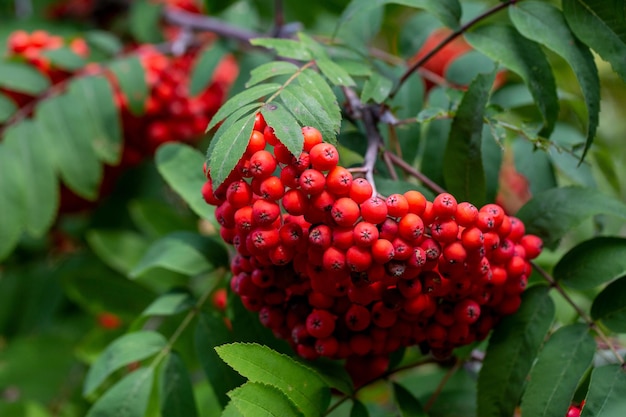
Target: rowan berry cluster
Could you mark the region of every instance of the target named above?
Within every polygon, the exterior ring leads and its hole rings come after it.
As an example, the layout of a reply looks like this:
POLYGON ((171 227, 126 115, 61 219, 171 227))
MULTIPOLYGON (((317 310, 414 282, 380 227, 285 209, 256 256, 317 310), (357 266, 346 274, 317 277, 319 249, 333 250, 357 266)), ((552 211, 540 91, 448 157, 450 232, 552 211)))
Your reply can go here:
POLYGON ((222 238, 237 250, 231 262, 231 289, 238 294, 247 309, 258 312, 260 321, 279 337, 287 340, 300 356, 311 360, 320 356, 347 360, 346 366, 357 382, 385 371, 389 354, 402 346, 419 345, 440 357, 448 355, 453 348, 484 338, 501 316, 515 312, 531 271, 529 261, 540 253, 543 244, 538 237, 526 234, 522 221, 506 215, 501 207, 490 203, 479 209, 468 202, 458 203, 450 193, 439 194, 431 203, 417 190, 383 197, 373 194, 372 185, 338 164, 339 156, 335 146, 324 142, 319 131, 312 127, 303 127, 304 147, 301 155, 293 156, 258 115, 247 149, 236 167, 223 184, 214 190, 209 171, 202 193, 208 203, 217 206, 215 213, 222 238))
MULTIPOLYGON (((130 49, 128 53, 137 55, 145 71, 145 79, 149 92, 145 104, 144 112, 136 114, 131 111, 128 99, 121 89, 115 75, 107 69, 93 63, 75 71, 58 68, 46 57, 45 52, 66 46, 81 57, 87 58, 90 52, 87 43, 80 37, 67 42, 61 37, 39 30, 29 33, 20 29, 9 36, 7 44, 7 59, 14 61, 22 61, 34 67, 43 75, 49 78, 52 84, 58 84, 72 77, 104 74, 112 85, 125 140, 120 164, 106 167, 99 195, 104 196, 111 190, 120 174, 153 154, 162 143, 174 141, 191 143, 201 138, 210 119, 224 101, 228 90, 238 73, 237 64, 231 56, 227 57, 219 63, 209 85, 198 94, 190 95, 190 75, 199 53, 197 48, 181 56, 170 56, 151 46, 141 46, 130 49)), ((66 188, 62 188, 61 211, 66 212, 80 211, 90 207, 91 203, 76 195, 66 188)), ((37 97, 5 89, 5 93, 21 108, 33 102, 37 97)))

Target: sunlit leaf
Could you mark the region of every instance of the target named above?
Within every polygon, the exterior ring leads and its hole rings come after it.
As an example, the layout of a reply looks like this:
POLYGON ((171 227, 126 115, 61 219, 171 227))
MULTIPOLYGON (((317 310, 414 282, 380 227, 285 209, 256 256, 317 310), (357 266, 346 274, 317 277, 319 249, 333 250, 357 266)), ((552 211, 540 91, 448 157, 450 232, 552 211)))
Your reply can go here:
MULTIPOLYGON (((306 69, 298 76, 297 80, 298 84, 321 104, 333 125, 333 131, 338 132, 341 122, 341 111, 336 96, 328 84, 323 77, 313 70, 309 69, 306 69)), ((332 138, 325 138, 326 141, 333 142, 332 138)))
POLYGON ((235 95, 222 105, 216 114, 212 117, 211 121, 207 127, 207 131, 211 130, 214 127, 220 122, 242 107, 277 91, 281 87, 280 84, 272 83, 266 83, 257 85, 247 89, 235 95))
POLYGON ((294 84, 290 84, 281 92, 280 99, 302 126, 312 126, 320 130, 325 141, 332 143, 336 142, 337 128, 340 124, 340 120, 332 120, 330 115, 326 111, 318 100, 306 90, 298 85, 294 84))
POLYGON ((304 48, 300 42, 290 39, 266 38, 256 38, 251 40, 251 45, 260 46, 270 49, 274 49, 279 56, 296 60, 305 61, 312 59, 310 52, 305 48, 304 48))
POLYGON ((323 75, 334 85, 351 87, 356 85, 354 81, 351 77, 346 70, 328 58, 316 60, 316 63, 320 70, 323 75))
POLYGON ((251 71, 250 78, 246 84, 246 88, 249 88, 259 83, 279 75, 292 75, 298 71, 298 66, 290 62, 282 61, 274 61, 263 64, 251 71))
POLYGON ((248 382, 228 394, 232 402, 236 406, 243 416, 274 417, 292 416, 296 417, 304 415, 297 410, 295 406, 284 393, 275 387, 261 382, 248 382))
POLYGON ((265 105, 261 108, 261 112, 268 126, 272 127, 276 136, 287 148, 293 155, 300 155, 303 147, 304 139, 301 127, 297 120, 285 106, 276 102, 272 102, 265 105))

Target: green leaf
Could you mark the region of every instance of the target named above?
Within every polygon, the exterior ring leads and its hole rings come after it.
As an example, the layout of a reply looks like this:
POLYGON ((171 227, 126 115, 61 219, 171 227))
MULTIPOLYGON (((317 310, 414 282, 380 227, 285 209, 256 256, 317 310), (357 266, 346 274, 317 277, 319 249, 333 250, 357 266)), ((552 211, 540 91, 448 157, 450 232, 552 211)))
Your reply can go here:
MULTIPOLYGON (((57 180, 44 140, 36 131, 33 122, 26 120, 8 128, 4 134, 5 150, 0 152, 9 152, 4 158, 12 158, 7 155, 12 155, 13 160, 2 163, 5 165, 18 164, 12 168, 12 181, 21 181, 19 192, 22 196, 23 210, 22 214, 26 230, 34 236, 41 236, 47 231, 54 221, 59 201, 59 196, 57 180)), ((0 209, 1 213, 10 213, 9 209, 0 209)), ((5 190, 10 193, 9 188, 0 187, 0 190, 5 190)))
POLYGON ((214 189, 223 183, 236 166, 243 155, 248 144, 251 136, 255 120, 254 114, 251 114, 235 122, 220 136, 213 139, 215 143, 208 158, 208 167, 210 171, 214 189))
POLYGON ((224 417, 244 417, 238 409, 233 402, 229 402, 223 410, 221 415, 219 416, 224 417))
POLYGON ((267 38, 256 38, 249 41, 252 45, 264 47, 270 49, 274 49, 279 56, 286 58, 302 61, 308 61, 312 59, 310 52, 299 42, 294 40, 289 39, 267 38))
POLYGON ((48 58, 54 67, 70 71, 75 71, 83 67, 87 61, 82 57, 78 55, 68 47, 61 47, 55 49, 44 51, 42 52, 42 56, 48 58))
POLYGON ((320 130, 325 141, 335 144, 339 126, 341 120, 332 120, 330 114, 328 114, 320 102, 306 90, 298 85, 294 84, 290 84, 281 92, 280 99, 302 126, 313 126, 320 130))
POLYGON ((195 60, 190 77, 189 92, 190 96, 196 96, 205 90, 210 84, 214 75, 214 71, 228 51, 228 49, 220 42, 214 42, 210 47, 203 49, 195 60))
POLYGON ((444 168, 443 172, 446 186, 450 192, 462 201, 469 201, 478 206, 483 205, 486 199, 486 183, 481 150, 484 111, 495 74, 479 74, 470 85, 459 106, 453 121, 444 155, 444 168))
POLYGON ((95 200, 98 194, 98 189, 103 173, 102 167, 97 158, 90 136, 91 129, 87 119, 86 109, 76 97, 65 95, 51 98, 40 103, 36 109, 35 118, 38 130, 38 134, 45 138, 46 146, 55 167, 60 173, 65 184, 73 191, 80 196, 90 200, 95 200))
POLYGON ((544 126, 542 134, 548 136, 552 131, 558 115, 559 107, 555 80, 549 63, 544 53, 538 44, 522 36, 510 26, 500 25, 485 25, 465 34, 467 41, 476 49, 494 60, 499 61, 522 78, 528 87, 543 117, 544 126))
POLYGON ((364 84, 361 96, 361 101, 365 103, 370 100, 376 103, 381 103, 386 100, 393 86, 393 82, 388 78, 377 73, 373 73, 364 84))
POLYGON ((598 123, 600 106, 600 86, 597 68, 592 54, 589 49, 574 36, 568 26, 562 13, 555 7, 547 3, 532 1, 525 1, 509 7, 510 16, 515 26, 522 35, 547 47, 565 59, 572 68, 579 82, 588 111, 588 123, 585 147, 581 156, 581 162, 593 141, 598 123))
POLYGON ((180 211, 180 207, 175 207, 169 202, 154 200, 142 199, 131 201, 128 206, 128 210, 131 218, 135 225, 144 233, 149 236, 158 238, 176 231, 186 230, 188 231, 197 230, 197 217, 184 215, 180 211))
POLYGON ((284 105, 273 102, 265 104, 260 110, 268 126, 272 127, 276 136, 287 148, 293 155, 300 155, 303 148, 304 139, 301 127, 298 122, 284 105))
POLYGON ((209 131, 220 122, 242 107, 262 98, 277 91, 282 85, 275 83, 265 83, 263 84, 254 86, 243 91, 230 98, 227 102, 223 104, 217 112, 212 118, 206 130, 209 131))
POLYGON ((159 378, 159 389, 160 409, 162 416, 178 416, 193 417, 198 416, 198 412, 195 401, 191 379, 185 364, 177 352, 173 352, 167 356, 166 363, 162 366, 159 378))
POLYGON ((626 12, 623 4, 618 1, 594 0, 563 0, 562 5, 564 15, 570 27, 577 37, 597 52, 603 59, 611 64, 614 70, 622 79, 626 81, 626 44, 626 12))
POLYGON ((591 315, 594 320, 601 320, 603 324, 615 332, 626 333, 626 276, 611 283, 596 296, 591 307, 591 315))
POLYGON ((626 205, 620 201, 608 195, 604 194, 597 189, 577 187, 561 187, 547 190, 537 194, 515 214, 525 223, 527 233, 537 234, 542 238, 546 247, 555 248, 558 242, 566 233, 586 219, 599 214, 610 214, 622 219, 626 219, 626 205))
POLYGON ((529 381, 521 401, 522 414, 539 417, 565 415, 569 407, 578 384, 592 362, 596 347, 595 339, 589 334, 589 328, 586 324, 580 323, 559 328, 546 343, 540 353, 537 360, 530 373, 529 381))
POLYGON ((85 32, 84 37, 90 48, 97 49, 105 53, 110 56, 114 56, 120 53, 123 47, 122 42, 113 33, 102 30, 92 30, 85 32))
POLYGON ((600 367, 594 369, 591 376, 591 380, 588 393, 582 410, 581 417, 622 417, 626 408, 626 373, 620 365, 608 365, 600 367))
POLYGON ((131 2, 129 23, 131 32, 134 38, 141 43, 158 43, 163 41, 161 21, 163 14, 164 5, 149 1, 141 0, 131 2))
POLYGON ((354 388, 352 379, 346 369, 338 362, 321 358, 313 362, 301 360, 306 367, 316 371, 319 376, 325 381, 327 385, 340 391, 345 394, 350 394, 354 392, 354 388))
MULTIPOLYGON (((298 84, 321 104, 333 125, 333 131, 338 133, 341 123, 341 111, 335 94, 323 77, 315 71, 310 69, 306 69, 298 76, 297 80, 298 84)), ((333 139, 324 137, 331 143, 334 143, 333 139)))
POLYGON ((4 94, 0 94, 0 125, 6 121, 16 112, 17 108, 16 104, 9 98, 4 94))
POLYGON ((350 417, 369 417, 370 415, 368 410, 366 406, 360 401, 354 398, 350 412, 350 417))
POLYGON ((109 266, 123 274, 128 274, 131 270, 139 261, 148 248, 148 243, 145 238, 137 233, 127 230, 100 230, 92 229, 87 232, 85 237, 89 245, 99 258, 109 266))
POLYGON ((554 319, 555 311, 555 306, 548 293, 550 288, 543 286, 534 286, 523 293, 521 307, 514 315, 504 317, 495 329, 490 339, 485 358, 478 379, 478 415, 482 417, 511 416, 522 394, 523 385, 543 341, 554 319))
POLYGON ((581 290, 591 289, 626 275, 626 239, 617 237, 596 237, 581 243, 568 251, 555 266, 553 272, 554 278, 561 281, 569 287, 581 290))
POLYGON ((127 375, 107 391, 89 410, 86 417, 143 417, 147 410, 154 377, 154 368, 150 367, 136 370, 127 375))
POLYGON ((128 274, 133 278, 137 278, 154 268, 160 268, 192 276, 207 272, 213 269, 214 265, 206 258, 205 253, 208 254, 212 251, 212 256, 227 258, 225 250, 221 245, 209 238, 198 235, 192 232, 181 232, 171 234, 154 242, 148 249, 141 259, 128 274))
POLYGON ((165 316, 174 315, 188 310, 194 306, 194 300, 188 292, 180 291, 174 291, 162 295, 149 305, 141 314, 143 316, 165 316))
POLYGON ((4 87, 6 90, 24 93, 30 95, 37 95, 43 92, 50 87, 50 81, 45 77, 41 73, 31 66, 26 64, 14 62, 5 61, 0 61, 0 74, 3 74, 0 78, 0 87, 4 87))
POLYGON ((259 382, 247 382, 242 386, 232 391, 228 394, 234 404, 244 417, 265 417, 302 416, 302 413, 298 411, 293 403, 289 400, 285 394, 275 387, 259 382))
POLYGON ((167 341, 163 335, 157 332, 148 330, 143 330, 124 335, 112 342, 100 355, 90 368, 86 376, 83 389, 83 394, 87 396, 91 394, 113 373, 121 368, 134 362, 146 359, 156 354, 166 347, 167 341))
POLYGON ((145 71, 138 56, 129 56, 114 61, 108 66, 115 76, 117 82, 128 103, 129 110, 135 115, 142 115, 145 111, 147 99, 149 94, 148 87, 144 73, 145 71))
POLYGON ((338 86, 342 86, 351 87, 356 85, 356 84, 347 71, 337 64, 328 58, 316 60, 316 64, 320 70, 323 75, 333 84, 338 86))
POLYGON ((19 162, 19 157, 15 151, 8 148, 7 143, 0 143, 0 211, 2 214, 0 217, 0 233, 3 237, 0 240, 0 259, 7 257, 18 243, 25 225, 24 210, 24 201, 25 179, 23 175, 15 175, 16 172, 21 173, 19 162))
POLYGON ((195 330, 194 342, 196 353, 201 365, 220 404, 223 408, 228 402, 228 392, 244 383, 245 379, 222 361, 216 352, 214 347, 224 344, 232 342, 233 338, 233 334, 226 326, 224 320, 224 316, 214 311, 209 312, 201 312, 198 317, 198 321, 195 330))
POLYGON ((418 399, 409 391, 403 386, 394 382, 392 386, 397 405, 399 409, 401 417, 426 417, 426 414, 418 399))
POLYGON ((288 356, 276 352, 265 346, 246 343, 235 343, 215 348, 217 353, 225 362, 251 381, 269 384, 281 390, 296 406, 299 411, 306 417, 321 416, 326 409, 330 401, 330 389, 326 384, 315 372, 308 369, 288 356))
POLYGON ((157 149, 155 160, 158 171, 170 187, 176 191, 197 215, 205 219, 213 219, 214 209, 205 202, 200 191, 207 180, 202 171, 204 160, 202 153, 187 145, 178 143, 167 143, 157 149))
POLYGON ((250 72, 250 78, 246 84, 246 88, 249 88, 259 83, 279 75, 291 75, 296 73, 299 68, 294 63, 283 61, 273 61, 261 65, 250 72))
POLYGON ((86 117, 83 123, 87 124, 90 129, 91 142, 96 153, 101 160, 109 164, 118 164, 122 153, 123 141, 120 117, 113 97, 114 93, 109 81, 103 77, 93 77, 82 77, 75 80, 69 85, 69 94, 75 97, 76 101, 80 102, 86 117))
POLYGON ((397 4, 409 7, 423 9, 437 17, 444 24, 452 28, 458 27, 462 9, 458 0, 352 0, 348 6, 344 10, 337 24, 335 32, 347 21, 367 12, 375 8, 380 8, 387 4, 397 4))
MULTIPOLYGON (((558 172, 575 184, 595 188, 596 184, 590 164, 581 164, 580 159, 581 153, 585 143, 585 138, 582 132, 575 128, 574 126, 558 122, 550 139, 556 146, 551 146, 547 152, 554 167, 558 172)), ((600 165, 600 163, 594 161, 594 164, 600 165)))

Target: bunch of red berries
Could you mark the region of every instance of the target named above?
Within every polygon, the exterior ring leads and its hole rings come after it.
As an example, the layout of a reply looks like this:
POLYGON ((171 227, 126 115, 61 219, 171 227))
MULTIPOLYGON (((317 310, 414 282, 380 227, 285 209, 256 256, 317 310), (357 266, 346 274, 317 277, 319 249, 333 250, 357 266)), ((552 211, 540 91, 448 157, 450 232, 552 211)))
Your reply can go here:
POLYGON ((234 246, 236 253, 231 262, 231 289, 238 294, 247 309, 258 312, 260 321, 279 337, 287 340, 301 357, 312 359, 322 356, 347 360, 346 366, 357 382, 386 371, 388 354, 403 346, 418 345, 440 357, 448 356, 452 349, 484 338, 501 316, 515 312, 531 271, 529 260, 538 256, 542 248, 542 241, 534 235, 526 235, 522 221, 506 215, 500 206, 491 203, 479 209, 467 202, 458 203, 451 194, 439 194, 432 203, 416 190, 383 198, 373 194, 372 186, 365 178, 354 178, 349 170, 338 165, 339 156, 335 146, 323 142, 321 133, 313 127, 303 127, 304 147, 301 155, 293 156, 258 115, 255 127, 244 155, 226 181, 214 190, 209 174, 202 192, 207 203, 217 206, 215 213, 223 240, 234 246))

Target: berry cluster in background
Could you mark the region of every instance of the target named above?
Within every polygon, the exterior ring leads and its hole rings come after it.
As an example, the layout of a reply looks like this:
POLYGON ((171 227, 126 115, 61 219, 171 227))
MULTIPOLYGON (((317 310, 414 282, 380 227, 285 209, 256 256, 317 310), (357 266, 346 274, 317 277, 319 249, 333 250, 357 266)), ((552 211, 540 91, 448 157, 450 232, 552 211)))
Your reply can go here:
POLYGON ((202 192, 207 203, 217 206, 215 213, 222 238, 236 250, 231 263, 231 289, 240 296, 245 307, 259 314, 260 321, 279 337, 288 341, 300 356, 310 360, 322 356, 335 359, 347 359, 346 367, 358 384, 386 371, 389 354, 403 346, 417 345, 439 357, 447 357, 453 348, 483 339, 502 316, 516 312, 531 269, 530 260, 539 255, 543 244, 537 236, 525 234, 524 224, 495 204, 487 204, 479 209, 467 202, 458 202, 448 192, 437 195, 431 203, 417 190, 383 197, 373 194, 373 187, 366 179, 354 177, 348 169, 338 165, 339 155, 334 145, 325 142, 315 127, 303 127, 304 145, 302 153, 295 158, 258 114, 246 152, 225 182, 214 189, 210 174, 202 192))
MULTIPOLYGON (((19 29, 11 34, 7 41, 7 60, 27 63, 51 81, 52 86, 63 87, 63 83, 75 77, 104 74, 114 87, 114 99, 118 109, 124 140, 123 151, 119 165, 106 166, 99 196, 104 196, 110 192, 121 173, 152 155, 161 144, 174 141, 178 142, 195 143, 202 138, 208 122, 224 101, 230 86, 238 74, 237 64, 231 56, 226 56, 217 66, 210 83, 199 93, 192 96, 190 92, 190 75, 201 49, 191 48, 181 56, 172 56, 150 45, 138 46, 126 49, 125 54, 137 56, 142 64, 149 94, 141 114, 133 113, 128 104, 128 99, 119 87, 114 74, 98 63, 89 63, 78 69, 72 70, 56 67, 45 53, 65 46, 83 59, 89 59, 90 51, 85 39, 77 37, 69 41, 40 29, 31 33, 19 29)), ((61 212, 73 212, 91 207, 93 203, 82 198, 63 186, 61 202, 61 212)), ((11 98, 19 108, 28 109, 27 115, 31 115, 34 102, 46 98, 33 96, 4 88, 3 92, 11 98)))

